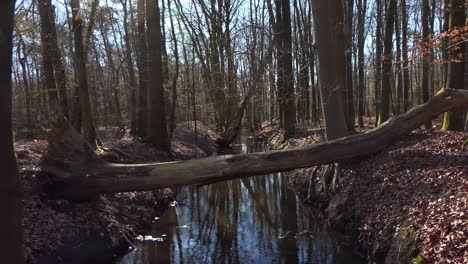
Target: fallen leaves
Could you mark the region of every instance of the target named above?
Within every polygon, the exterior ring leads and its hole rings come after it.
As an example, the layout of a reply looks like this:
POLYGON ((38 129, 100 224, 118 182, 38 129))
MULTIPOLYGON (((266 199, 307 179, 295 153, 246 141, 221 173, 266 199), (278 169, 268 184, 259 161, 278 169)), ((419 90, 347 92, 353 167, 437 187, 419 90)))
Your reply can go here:
MULTIPOLYGON (((337 195, 332 199, 337 200, 342 199, 346 201, 343 207, 348 219, 347 225, 351 225, 353 230, 347 230, 358 237, 361 245, 368 249, 371 255, 377 251, 389 250, 392 241, 407 230, 411 230, 411 234, 415 241, 416 250, 424 260, 424 263, 453 263, 457 264, 468 263, 468 205, 468 150, 464 144, 468 134, 461 132, 416 131, 395 144, 376 154, 369 156, 345 171, 340 181, 337 195)), ((300 189, 306 189, 309 184, 312 170, 308 168, 292 172, 294 183, 300 189)), ((306 145, 307 138, 291 140, 283 144, 285 148, 306 145)))
MULTIPOLYGON (((60 246, 78 247, 89 234, 97 234, 102 237, 110 237, 113 248, 123 242, 128 241, 128 237, 133 237, 148 230, 154 217, 166 209, 175 198, 174 192, 167 188, 152 192, 132 192, 101 196, 98 200, 78 204, 74 204, 64 200, 49 200, 41 189, 41 178, 40 162, 47 149, 47 141, 43 140, 21 141, 16 143, 16 148, 23 192, 23 218, 24 248, 27 263, 37 263, 39 258, 52 254, 54 258, 60 259, 56 251, 60 246)), ((127 133, 114 129, 114 131, 100 131, 106 140, 106 146, 112 146, 108 152, 101 154, 104 159, 126 163, 157 161, 166 161, 170 159, 169 155, 155 148, 132 137, 127 133)), ((172 143, 174 155, 177 159, 184 159, 205 156, 205 152, 196 145, 202 143, 205 148, 214 146, 215 134, 208 128, 198 123, 199 138, 194 137, 190 127, 179 126, 176 131, 175 139, 172 143)))

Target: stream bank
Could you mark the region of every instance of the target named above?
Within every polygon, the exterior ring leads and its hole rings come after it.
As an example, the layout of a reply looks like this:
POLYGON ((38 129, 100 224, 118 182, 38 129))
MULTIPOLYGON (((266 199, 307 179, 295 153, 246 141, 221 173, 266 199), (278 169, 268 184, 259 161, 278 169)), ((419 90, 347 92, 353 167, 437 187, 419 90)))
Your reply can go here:
MULTIPOLYGON (((96 200, 80 203, 73 203, 63 200, 50 200, 41 187, 48 177, 47 172, 41 170, 41 162, 47 150, 47 141, 40 139, 19 140, 15 145, 19 164, 23 198, 23 226, 26 263, 64 263, 68 264, 95 263, 113 263, 117 257, 128 251, 129 246, 134 243, 133 239, 139 235, 144 234, 150 229, 155 218, 164 213, 175 200, 177 190, 167 188, 159 190, 143 192, 132 192, 107 195, 102 195, 96 200)), ((193 132, 193 125, 186 123, 182 123, 175 129, 171 155, 139 140, 129 135, 128 131, 123 131, 116 128, 101 130, 100 134, 107 148, 99 151, 99 155, 104 159, 111 162, 127 163, 160 162, 204 157, 213 153, 217 148, 215 142, 218 138, 216 133, 199 123, 197 127, 197 136, 193 132)))
MULTIPOLYGON (((343 163, 343 174, 340 179, 336 193, 332 195, 325 195, 321 192, 319 176, 325 166, 314 167, 287 172, 289 181, 295 186, 296 191, 314 207, 320 208, 326 215, 330 226, 352 237, 356 244, 372 263, 466 263, 468 259, 467 236, 468 224, 466 220, 468 180, 468 147, 463 144, 468 136, 465 132, 451 132, 443 133, 436 130, 425 131, 418 130, 378 153, 366 157, 358 158, 343 163)), ((323 140, 321 130, 307 127, 299 127, 297 137, 284 142, 281 133, 275 124, 265 124, 257 137, 266 140, 276 149, 283 149, 299 147, 323 140)))

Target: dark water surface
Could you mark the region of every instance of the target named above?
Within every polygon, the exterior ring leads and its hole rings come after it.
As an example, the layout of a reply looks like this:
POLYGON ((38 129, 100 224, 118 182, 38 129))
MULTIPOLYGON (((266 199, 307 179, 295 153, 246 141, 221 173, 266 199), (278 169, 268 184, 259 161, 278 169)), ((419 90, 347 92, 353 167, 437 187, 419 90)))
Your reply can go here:
MULTIPOLYGON (((366 262, 340 241, 340 236, 329 229, 315 217, 312 209, 304 205, 284 177, 279 174, 273 174, 267 176, 233 180, 200 187, 187 187, 182 189, 178 195, 179 205, 170 208, 161 218, 157 219, 152 230, 138 244, 137 249, 124 256, 120 264, 186 263, 309 263, 332 264, 358 264, 366 262)), ((258 143, 253 143, 245 129, 240 137, 238 147, 242 153, 263 151, 264 147, 258 143)))

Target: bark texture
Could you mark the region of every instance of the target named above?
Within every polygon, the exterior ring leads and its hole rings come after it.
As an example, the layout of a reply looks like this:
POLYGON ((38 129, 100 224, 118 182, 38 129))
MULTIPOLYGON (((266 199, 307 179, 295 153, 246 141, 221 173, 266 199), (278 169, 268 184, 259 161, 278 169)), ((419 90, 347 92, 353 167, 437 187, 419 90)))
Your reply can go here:
POLYGON ((149 113, 147 137, 151 143, 164 149, 169 149, 170 147, 166 122, 165 104, 163 80, 163 75, 161 51, 162 49, 161 38, 160 10, 157 1, 147 1, 147 30, 148 42, 149 66, 148 70, 149 78, 148 88, 149 92, 149 113))
POLYGON ((72 10, 73 18, 74 44, 75 51, 74 56, 76 70, 77 84, 79 93, 80 107, 82 118, 82 129, 83 137, 95 148, 98 144, 98 138, 91 109, 86 63, 86 56, 83 45, 83 23, 80 11, 80 4, 78 0, 71 0, 70 5, 72 10))
POLYGON ((12 37, 15 0, 4 0, 0 2, 0 125, 0 147, 1 151, 0 160, 1 173, 0 180, 0 211, 2 215, 0 218, 0 246, 2 254, 2 263, 20 264, 24 262, 22 247, 22 223, 20 185, 16 160, 14 152, 13 141, 12 106, 12 83, 11 78, 12 68, 12 37))

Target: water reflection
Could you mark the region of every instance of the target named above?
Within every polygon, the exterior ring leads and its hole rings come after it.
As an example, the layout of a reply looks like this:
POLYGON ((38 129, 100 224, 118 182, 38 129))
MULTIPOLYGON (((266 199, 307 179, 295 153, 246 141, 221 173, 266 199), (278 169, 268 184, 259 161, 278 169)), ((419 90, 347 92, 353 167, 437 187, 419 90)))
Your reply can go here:
MULTIPOLYGON (((152 230, 139 244, 139 248, 125 256, 119 263, 126 264, 171 263, 320 263, 328 264, 343 263, 365 263, 362 259, 353 254, 351 250, 337 242, 337 236, 328 230, 315 219, 310 208, 304 207, 294 192, 279 173, 263 177, 257 177, 228 181, 201 187, 187 187, 182 190, 179 199, 182 204, 172 208, 157 221, 152 230)), ((245 152, 262 151, 264 146, 251 142, 245 130, 240 139, 240 151, 245 152)))

